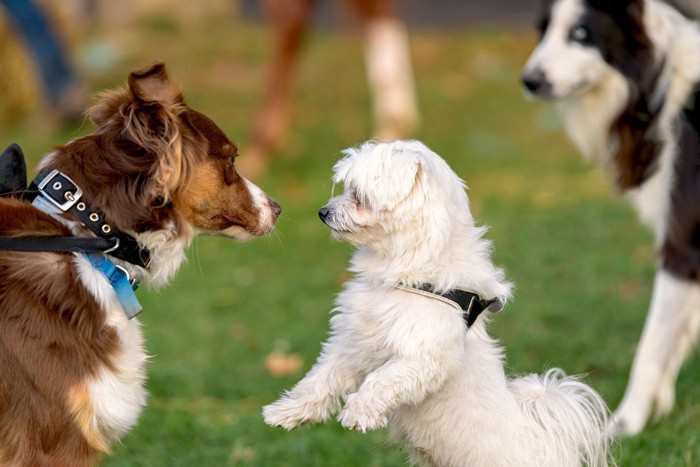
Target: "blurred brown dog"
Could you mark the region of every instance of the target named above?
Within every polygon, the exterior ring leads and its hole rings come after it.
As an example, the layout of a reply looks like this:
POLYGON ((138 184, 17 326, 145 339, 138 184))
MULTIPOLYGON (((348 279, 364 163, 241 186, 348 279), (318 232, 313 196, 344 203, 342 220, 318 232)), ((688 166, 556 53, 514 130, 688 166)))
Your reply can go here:
MULTIPOLYGON (((344 0, 345 6, 352 10, 361 22, 365 34, 367 75, 373 102, 374 126, 374 138, 381 140, 390 140, 411 136, 417 127, 419 119, 414 90, 413 76, 406 28, 398 18, 393 0, 344 0)), ((263 0, 273 30, 274 48, 264 99, 254 124, 252 145, 246 151, 246 157, 241 160, 242 171, 246 176, 254 178, 266 169, 270 153, 283 146, 288 125, 290 109, 290 93, 296 75, 302 44, 311 22, 316 0, 263 0)))

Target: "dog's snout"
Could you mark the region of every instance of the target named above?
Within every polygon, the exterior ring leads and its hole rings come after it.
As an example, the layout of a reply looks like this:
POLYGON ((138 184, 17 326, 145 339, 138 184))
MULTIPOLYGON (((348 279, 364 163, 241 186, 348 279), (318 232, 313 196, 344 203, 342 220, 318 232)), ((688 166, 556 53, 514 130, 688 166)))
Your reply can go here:
POLYGON ((325 207, 320 208, 318 212, 319 217, 321 221, 325 223, 330 213, 330 208, 329 210, 328 206, 323 206, 325 207))
POLYGON ((269 204, 275 219, 279 216, 282 210, 280 205, 278 203, 271 199, 269 199, 269 204))
POLYGON ((546 75, 543 70, 539 68, 535 68, 524 73, 522 77, 522 83, 527 90, 534 95, 545 97, 551 94, 551 85, 548 81, 546 75))

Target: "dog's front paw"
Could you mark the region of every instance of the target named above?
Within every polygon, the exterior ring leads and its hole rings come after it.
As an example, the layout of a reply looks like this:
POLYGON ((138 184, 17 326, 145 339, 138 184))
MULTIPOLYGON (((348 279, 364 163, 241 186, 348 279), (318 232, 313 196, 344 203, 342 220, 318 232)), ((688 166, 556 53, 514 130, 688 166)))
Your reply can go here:
POLYGON ((281 427, 287 430, 291 430, 303 424, 320 422, 328 419, 333 414, 333 407, 329 404, 325 404, 321 401, 304 401, 288 397, 284 397, 269 405, 263 407, 263 417, 267 425, 281 427))
POLYGON ((363 432, 380 429, 386 427, 387 423, 387 415, 371 401, 367 401, 357 393, 348 396, 344 407, 338 418, 343 427, 363 432))

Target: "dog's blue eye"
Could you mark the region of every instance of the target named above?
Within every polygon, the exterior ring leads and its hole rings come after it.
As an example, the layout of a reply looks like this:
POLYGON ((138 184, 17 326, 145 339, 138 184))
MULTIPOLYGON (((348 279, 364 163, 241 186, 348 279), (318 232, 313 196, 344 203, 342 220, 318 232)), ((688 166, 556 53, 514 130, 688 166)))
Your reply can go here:
POLYGON ((571 40, 578 42, 586 42, 590 37, 589 29, 582 25, 578 25, 571 29, 569 36, 571 40))

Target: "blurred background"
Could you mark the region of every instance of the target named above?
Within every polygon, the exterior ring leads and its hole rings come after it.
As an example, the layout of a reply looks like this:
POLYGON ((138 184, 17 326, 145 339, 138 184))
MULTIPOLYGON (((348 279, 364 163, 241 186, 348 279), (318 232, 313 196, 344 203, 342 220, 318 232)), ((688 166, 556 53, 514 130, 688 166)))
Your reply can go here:
MULTIPOLYGON (((254 0, 119 0, 49 0, 36 2, 53 33, 43 38, 17 19, 17 0, 0 2, 0 145, 21 144, 31 167, 54 146, 94 131, 81 113, 100 91, 122 85, 130 71, 162 59, 183 86, 188 104, 213 118, 241 149, 240 171, 252 178, 284 207, 275 233, 245 245, 215 238, 200 238, 190 247, 190 260, 170 286, 160 291, 139 290, 147 349, 153 358, 148 368, 150 401, 138 424, 103 462, 103 466, 403 466, 406 456, 395 446, 387 445, 385 431, 363 434, 345 431, 334 421, 289 432, 264 426, 259 409, 301 378, 315 360, 326 334, 334 297, 346 279, 350 246, 333 241, 316 214, 331 194, 330 171, 343 149, 377 135, 376 94, 367 78, 366 21, 341 1, 320 0, 305 25, 290 74, 276 77, 289 88, 273 143, 257 141, 270 91, 277 40, 268 9, 254 0)), ((613 409, 621 398, 650 297, 654 258, 651 235, 641 227, 624 201, 615 197, 603 173, 584 161, 569 144, 551 107, 525 99, 518 83, 521 69, 534 44, 535 0, 397 0, 396 13, 407 27, 414 119, 399 130, 421 140, 446 159, 467 184, 475 218, 489 226, 497 261, 518 287, 514 301, 491 321, 490 332, 506 346, 509 374, 537 372, 556 365, 571 373, 584 373, 613 409)), ((685 366, 678 383, 677 405, 671 416, 648 428, 641 436, 621 441, 615 449, 621 466, 700 466, 700 396, 697 374, 700 363, 696 353, 685 366)))

